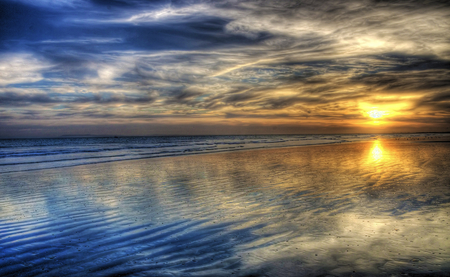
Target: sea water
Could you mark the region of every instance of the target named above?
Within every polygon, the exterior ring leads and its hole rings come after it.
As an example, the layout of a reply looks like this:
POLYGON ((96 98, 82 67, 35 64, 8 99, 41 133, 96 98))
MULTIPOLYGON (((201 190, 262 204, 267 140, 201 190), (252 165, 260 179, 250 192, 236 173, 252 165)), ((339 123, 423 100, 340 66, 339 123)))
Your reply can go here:
POLYGON ((383 134, 379 135, 373 134, 337 135, 268 135, 246 136, 184 136, 162 137, 69 137, 42 139, 0 139, 0 173, 62 167, 116 161, 206 153, 243 150, 250 149, 311 145, 341 143, 368 140, 376 138, 420 138, 447 134, 423 134, 383 134))
MULTIPOLYGON (((450 158, 450 143, 443 141, 423 142, 413 135, 400 140, 386 140, 377 136, 361 142, 251 150, 106 162, 32 170, 0 173, 0 276, 446 276, 450 270, 450 158)), ((56 139, 50 147, 48 140, 27 149, 73 149, 84 145, 63 144, 56 139)), ((101 140, 110 140, 108 150, 114 147, 114 139, 74 139, 90 142, 89 149, 98 148, 101 140)), ((206 142, 206 138, 183 139, 192 145, 206 142)), ((24 142, 9 142, 25 152, 24 142)), ((261 137, 247 138, 243 141, 262 141, 261 137)), ((238 142, 241 138, 232 137, 228 142, 238 142)), ((282 140, 271 137, 272 141, 282 140)), ((125 148, 120 144, 115 148, 125 148)))

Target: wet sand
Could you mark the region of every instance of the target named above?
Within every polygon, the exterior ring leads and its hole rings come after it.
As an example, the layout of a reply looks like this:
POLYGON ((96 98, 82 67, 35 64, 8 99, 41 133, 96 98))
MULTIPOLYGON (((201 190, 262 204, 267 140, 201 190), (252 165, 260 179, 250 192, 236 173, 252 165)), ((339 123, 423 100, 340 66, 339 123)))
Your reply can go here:
POLYGON ((246 151, 117 162, 24 172, 0 174, 0 276, 280 276, 427 276, 448 276, 450 269, 450 142, 378 141, 371 142, 246 151))

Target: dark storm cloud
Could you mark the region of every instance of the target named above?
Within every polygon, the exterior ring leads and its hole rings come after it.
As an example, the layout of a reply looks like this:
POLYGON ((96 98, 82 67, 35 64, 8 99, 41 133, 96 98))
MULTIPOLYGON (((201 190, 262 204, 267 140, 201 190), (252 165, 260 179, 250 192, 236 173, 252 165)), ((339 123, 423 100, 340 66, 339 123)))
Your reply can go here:
POLYGON ((400 71, 380 73, 372 74, 353 78, 354 81, 377 89, 382 89, 386 91, 394 90, 411 92, 412 91, 417 91, 447 88, 450 87, 450 68, 449 69, 414 71, 400 71))
POLYGON ((435 112, 450 112, 450 88, 449 90, 426 95, 416 102, 416 106, 413 108, 417 109, 426 108, 430 109, 435 112))
POLYGON ((397 65, 393 66, 391 70, 396 71, 412 70, 416 71, 418 70, 441 69, 445 69, 450 70, 450 61, 446 60, 437 59, 436 57, 409 56, 405 55, 396 55, 390 54, 392 55, 388 55, 380 56, 377 58, 389 61, 397 65))
POLYGON ((203 93, 201 92, 184 89, 180 89, 182 90, 177 90, 170 93, 172 95, 166 99, 165 102, 167 104, 185 104, 187 105, 192 104, 196 102, 194 98, 202 95, 203 93))
POLYGON ((0 102, 5 120, 28 116, 24 112, 39 112, 42 118, 56 116, 63 119, 71 117, 121 119, 183 120, 204 118, 218 118, 234 120, 308 117, 315 120, 341 119, 350 120, 362 118, 366 108, 376 105, 386 105, 393 109, 410 112, 411 120, 419 122, 418 111, 436 119, 450 118, 448 93, 450 84, 450 35, 448 31, 450 12, 448 1, 353 1, 349 0, 327 1, 242 1, 234 0, 212 1, 76 0, 7 0, 0 3, 0 102))
POLYGON ((124 8, 130 8, 135 6, 140 2, 135 1, 117 0, 91 0, 91 1, 93 4, 109 8, 113 7, 124 8))
POLYGON ((149 96, 140 96, 134 97, 117 94, 107 93, 102 94, 98 93, 94 94, 78 95, 56 94, 57 93, 49 94, 39 93, 33 94, 29 94, 10 92, 0 93, 0 105, 8 107, 34 105, 57 104, 84 104, 88 103, 97 104, 109 104, 120 103, 139 104, 152 103, 156 98, 149 96))
POLYGON ((450 101, 450 91, 448 91, 446 92, 438 93, 434 95, 432 95, 428 101, 438 102, 445 101, 450 101))
POLYGON ((20 106, 34 104, 43 104, 54 103, 56 102, 53 98, 46 94, 38 94, 30 95, 26 94, 8 93, 3 93, 1 94, 0 95, 0 102, 2 106, 20 106))
POLYGON ((328 102, 323 98, 315 97, 316 98, 302 97, 283 97, 285 98, 281 98, 271 99, 267 101, 266 105, 273 109, 281 109, 292 106, 298 103, 304 103, 302 104, 309 103, 324 103, 328 102))
POLYGON ((225 103, 229 103, 234 104, 232 103, 246 102, 250 100, 258 98, 258 96, 261 94, 253 91, 244 91, 246 92, 234 93, 233 93, 226 97, 224 100, 225 103))

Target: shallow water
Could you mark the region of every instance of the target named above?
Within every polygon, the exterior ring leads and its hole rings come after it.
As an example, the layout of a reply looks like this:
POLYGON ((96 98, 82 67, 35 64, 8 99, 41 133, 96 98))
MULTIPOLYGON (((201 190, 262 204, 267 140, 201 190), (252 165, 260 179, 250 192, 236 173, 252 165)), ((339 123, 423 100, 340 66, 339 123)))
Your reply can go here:
POLYGON ((66 167, 89 164, 94 164, 117 161, 198 154, 225 152, 231 152, 241 150, 288 147, 309 145, 330 144, 371 140, 376 137, 415 140, 421 140, 432 137, 449 138, 450 134, 446 133, 413 133, 411 134, 380 134, 312 135, 270 135, 196 136, 184 137, 180 136, 168 137, 102 137, 31 139, 0 139, 0 173, 19 172, 42 169, 66 167))
POLYGON ((126 161, 43 170, 0 174, 0 276, 164 276, 351 276, 414 276, 427 275, 446 276, 450 270, 450 143, 415 143, 378 140, 374 142, 247 151, 126 161))

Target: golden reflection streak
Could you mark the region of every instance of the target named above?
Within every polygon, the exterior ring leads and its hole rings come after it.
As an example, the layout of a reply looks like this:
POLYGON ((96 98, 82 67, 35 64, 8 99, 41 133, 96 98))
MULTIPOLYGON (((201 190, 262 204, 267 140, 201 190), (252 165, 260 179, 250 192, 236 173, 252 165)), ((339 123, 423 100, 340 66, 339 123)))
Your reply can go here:
POLYGON ((376 140, 371 150, 371 157, 373 161, 378 162, 382 160, 383 158, 383 150, 381 144, 379 140, 376 140))

